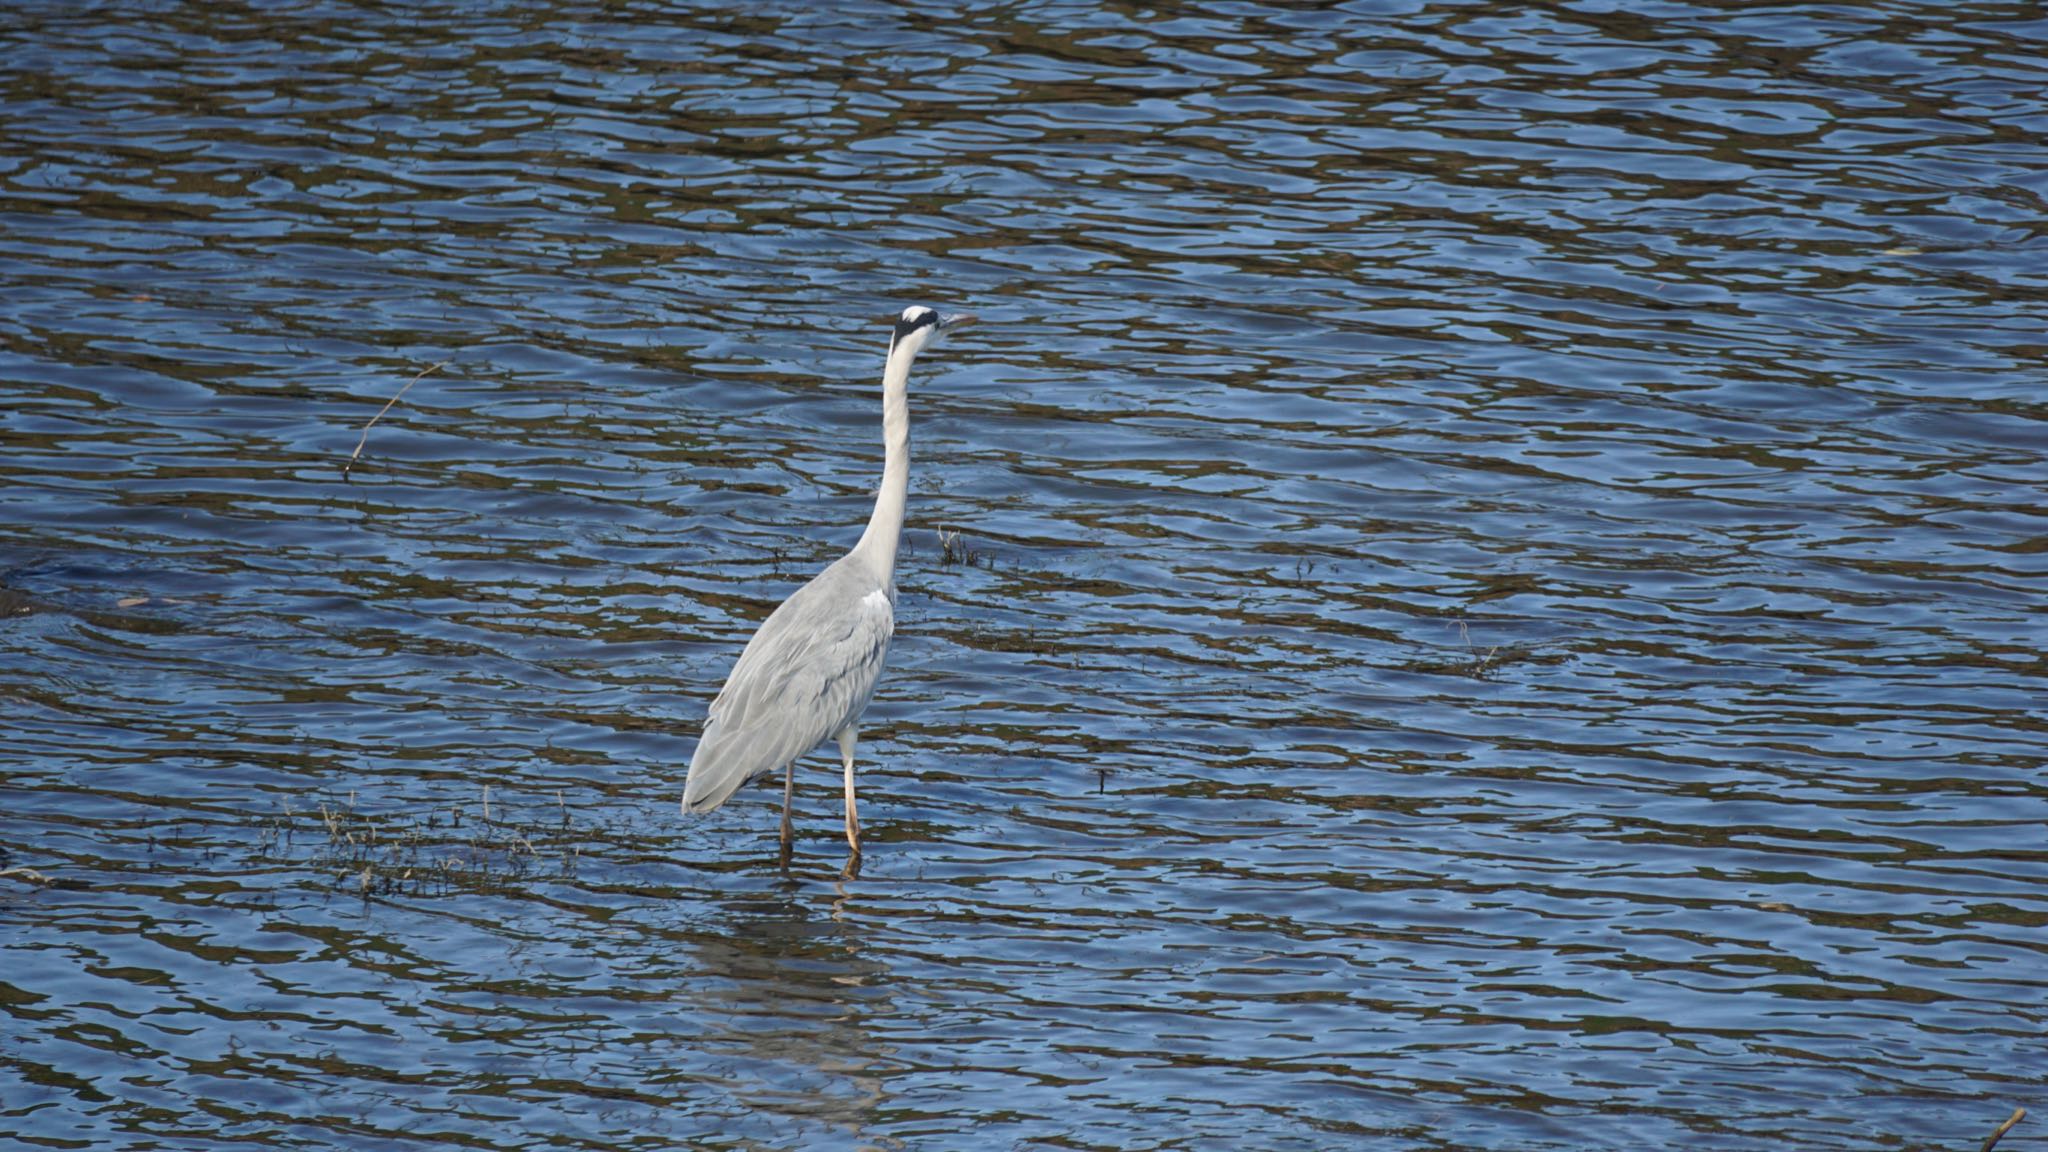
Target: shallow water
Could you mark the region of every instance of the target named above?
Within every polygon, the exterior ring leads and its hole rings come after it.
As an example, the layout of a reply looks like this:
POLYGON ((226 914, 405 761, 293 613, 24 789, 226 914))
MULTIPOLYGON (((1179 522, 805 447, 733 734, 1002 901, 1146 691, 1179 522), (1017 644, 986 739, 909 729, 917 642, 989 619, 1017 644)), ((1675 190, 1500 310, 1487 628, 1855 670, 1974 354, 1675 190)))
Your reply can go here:
POLYGON ((0 880, 0 1132, 55 1146, 1150 1148, 1974 1147, 2017 1105, 2048 1106, 2047 690, 2048 412, 2043 403, 2048 22, 2029 4, 1225 6, 1191 18, 1126 7, 413 7, 33 4, 5 16, 0 187, 0 864, 43 873, 0 880), (984 316, 920 363, 897 646, 864 735, 865 867, 845 876, 833 754, 804 761, 794 869, 773 862, 779 788, 763 783, 703 820, 675 813, 697 722, 755 621, 860 533, 879 466, 880 316, 916 301, 984 316))

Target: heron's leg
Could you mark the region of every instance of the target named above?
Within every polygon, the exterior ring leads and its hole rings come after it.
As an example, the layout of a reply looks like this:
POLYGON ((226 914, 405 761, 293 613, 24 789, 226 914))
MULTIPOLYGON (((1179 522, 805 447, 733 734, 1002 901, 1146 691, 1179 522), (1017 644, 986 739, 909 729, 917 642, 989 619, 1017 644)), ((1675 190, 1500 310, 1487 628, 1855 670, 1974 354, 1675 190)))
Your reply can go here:
POLYGON ((839 733, 837 739, 843 758, 846 833, 853 857, 858 857, 861 852, 855 788, 854 767, 857 738, 857 729, 850 725, 839 733))
POLYGON ((792 758, 785 770, 785 790, 780 832, 780 854, 782 863, 786 867, 791 857, 793 836, 792 823, 792 814, 795 758, 792 758))

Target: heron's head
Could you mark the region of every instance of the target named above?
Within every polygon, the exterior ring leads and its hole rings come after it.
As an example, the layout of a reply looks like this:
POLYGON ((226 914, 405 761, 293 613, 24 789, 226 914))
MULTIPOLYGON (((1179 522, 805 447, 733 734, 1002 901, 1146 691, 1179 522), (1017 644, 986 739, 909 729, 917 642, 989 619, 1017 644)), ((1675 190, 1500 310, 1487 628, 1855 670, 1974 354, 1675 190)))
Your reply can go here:
POLYGON ((962 313, 946 314, 921 305, 914 305, 905 309, 895 321, 891 344, 891 354, 901 351, 913 358, 940 337, 942 333, 974 322, 975 317, 962 313))

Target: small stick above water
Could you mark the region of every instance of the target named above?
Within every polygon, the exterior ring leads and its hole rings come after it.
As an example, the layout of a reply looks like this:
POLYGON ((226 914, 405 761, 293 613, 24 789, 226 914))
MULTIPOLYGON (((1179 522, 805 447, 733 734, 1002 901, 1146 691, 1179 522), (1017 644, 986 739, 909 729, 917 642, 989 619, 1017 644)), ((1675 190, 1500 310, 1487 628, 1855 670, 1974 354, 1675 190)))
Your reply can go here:
POLYGON ((2016 1108, 2010 1117, 1994 1131, 1981 1147, 1980 1152, 1992 1152, 2002 1137, 2026 1116, 2026 1110, 2022 1108, 2016 1108))
POLYGON ((367 443, 368 432, 405 394, 418 381, 448 363, 448 358, 422 369, 408 380, 364 426, 357 446, 342 469, 342 477, 345 483, 349 481, 350 472, 367 443))

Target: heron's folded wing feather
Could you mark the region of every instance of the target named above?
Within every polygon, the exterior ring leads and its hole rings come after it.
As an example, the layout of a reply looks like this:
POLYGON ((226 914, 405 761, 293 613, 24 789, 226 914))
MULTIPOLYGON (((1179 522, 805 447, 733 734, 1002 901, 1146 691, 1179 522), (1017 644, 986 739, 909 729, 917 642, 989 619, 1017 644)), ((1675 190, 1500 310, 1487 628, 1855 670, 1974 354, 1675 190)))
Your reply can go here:
POLYGON ((763 624, 748 645, 712 708, 691 765, 683 803, 693 812, 715 808, 752 777, 780 768, 856 720, 870 699, 881 672, 893 630, 893 598, 845 566, 836 564, 784 602, 763 624))

